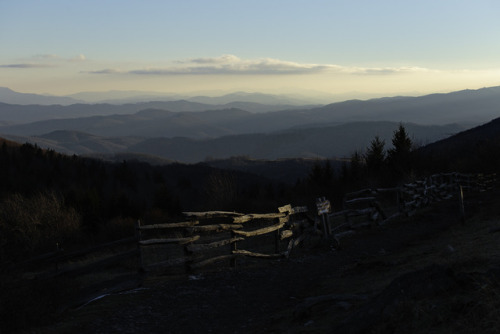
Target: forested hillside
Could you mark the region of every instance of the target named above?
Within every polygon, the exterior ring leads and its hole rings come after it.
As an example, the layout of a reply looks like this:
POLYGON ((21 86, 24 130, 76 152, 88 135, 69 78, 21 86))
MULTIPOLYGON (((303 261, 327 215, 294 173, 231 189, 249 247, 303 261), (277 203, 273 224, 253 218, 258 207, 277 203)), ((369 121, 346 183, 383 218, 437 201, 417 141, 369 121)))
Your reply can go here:
POLYGON ((80 242, 90 242, 116 238, 124 234, 133 235, 133 223, 138 219, 154 222, 165 222, 177 218, 182 210, 225 209, 256 205, 252 200, 259 200, 259 206, 265 206, 266 197, 272 202, 279 186, 264 178, 243 172, 219 170, 203 164, 191 165, 172 164, 164 166, 154 166, 133 160, 111 163, 100 160, 64 155, 28 144, 20 144, 2 140, 0 147, 0 243, 2 247, 1 262, 14 260, 19 257, 28 256, 34 252, 51 250, 56 242, 68 245, 80 242))

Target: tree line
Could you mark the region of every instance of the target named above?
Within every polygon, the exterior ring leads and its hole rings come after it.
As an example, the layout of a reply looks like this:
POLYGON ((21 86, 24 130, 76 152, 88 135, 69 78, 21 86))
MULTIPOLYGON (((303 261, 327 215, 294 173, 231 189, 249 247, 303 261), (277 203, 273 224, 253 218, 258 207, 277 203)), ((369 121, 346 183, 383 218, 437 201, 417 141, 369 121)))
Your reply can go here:
POLYGON ((307 178, 297 183, 295 187, 295 192, 300 192, 309 197, 322 196, 327 196, 334 199, 338 204, 345 193, 365 187, 394 186, 406 182, 416 176, 417 170, 413 167, 416 160, 415 152, 417 148, 403 124, 400 124, 393 134, 390 148, 386 148, 386 142, 377 135, 371 141, 368 147, 363 151, 356 150, 349 158, 344 160, 339 170, 334 169, 329 160, 317 162, 311 170, 307 178))

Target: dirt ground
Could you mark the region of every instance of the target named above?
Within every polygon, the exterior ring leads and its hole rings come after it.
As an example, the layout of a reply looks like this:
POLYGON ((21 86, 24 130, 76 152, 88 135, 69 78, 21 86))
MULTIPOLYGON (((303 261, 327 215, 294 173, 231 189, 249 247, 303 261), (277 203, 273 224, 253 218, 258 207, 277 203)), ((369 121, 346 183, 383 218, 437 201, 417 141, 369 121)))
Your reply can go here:
POLYGON ((225 267, 211 272, 185 275, 147 277, 142 288, 103 297, 75 310, 68 311, 52 326, 29 331, 35 333, 321 333, 329 332, 344 333, 470 332, 471 328, 483 328, 482 332, 499 330, 499 299, 488 300, 484 295, 500 297, 497 280, 500 276, 500 233, 492 233, 491 228, 500 227, 499 192, 491 192, 478 195, 466 195, 467 223, 461 224, 457 214, 458 203, 451 201, 438 203, 409 218, 396 220, 387 225, 362 231, 343 239, 341 249, 333 250, 328 243, 304 246, 286 260, 242 264, 233 269, 225 267))

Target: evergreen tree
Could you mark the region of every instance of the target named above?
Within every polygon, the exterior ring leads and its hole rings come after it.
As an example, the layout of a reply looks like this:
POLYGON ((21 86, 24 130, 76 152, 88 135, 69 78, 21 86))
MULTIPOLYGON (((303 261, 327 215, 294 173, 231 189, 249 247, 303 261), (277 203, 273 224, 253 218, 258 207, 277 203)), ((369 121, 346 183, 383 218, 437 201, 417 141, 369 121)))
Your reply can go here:
POLYGON ((397 173, 397 176, 401 177, 410 172, 411 168, 411 155, 413 144, 412 140, 410 139, 404 126, 400 123, 399 127, 394 133, 392 140, 393 148, 388 151, 388 158, 389 164, 393 172, 397 173))
POLYGON ((385 151, 384 147, 386 142, 379 137, 380 136, 376 136, 371 142, 369 146, 365 155, 365 160, 367 169, 371 173, 377 173, 381 171, 384 165, 385 161, 385 151))
POLYGON ((350 185, 354 188, 358 187, 363 184, 365 180, 364 165, 363 157, 361 153, 356 150, 351 156, 350 160, 349 169, 349 174, 348 178, 350 185))

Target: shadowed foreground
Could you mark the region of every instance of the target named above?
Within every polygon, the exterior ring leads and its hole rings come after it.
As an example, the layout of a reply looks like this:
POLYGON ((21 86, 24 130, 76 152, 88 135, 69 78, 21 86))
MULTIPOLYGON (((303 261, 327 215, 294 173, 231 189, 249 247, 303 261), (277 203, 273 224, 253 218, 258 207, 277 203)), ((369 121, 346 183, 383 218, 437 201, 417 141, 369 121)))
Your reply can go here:
POLYGON ((306 245, 290 260, 242 265, 235 269, 185 275, 153 277, 146 278, 142 289, 104 297, 78 309, 66 313, 56 325, 38 331, 49 333, 79 332, 84 333, 285 333, 313 333, 334 332, 338 333, 435 332, 497 332, 500 328, 500 307, 498 303, 500 274, 500 234, 493 231, 500 226, 500 211, 495 205, 500 198, 498 192, 488 192, 468 198, 466 210, 468 214, 466 224, 460 224, 455 201, 442 202, 426 209, 410 218, 395 221, 386 226, 364 231, 343 241, 342 249, 335 251, 326 243, 319 241, 313 245, 306 245))

